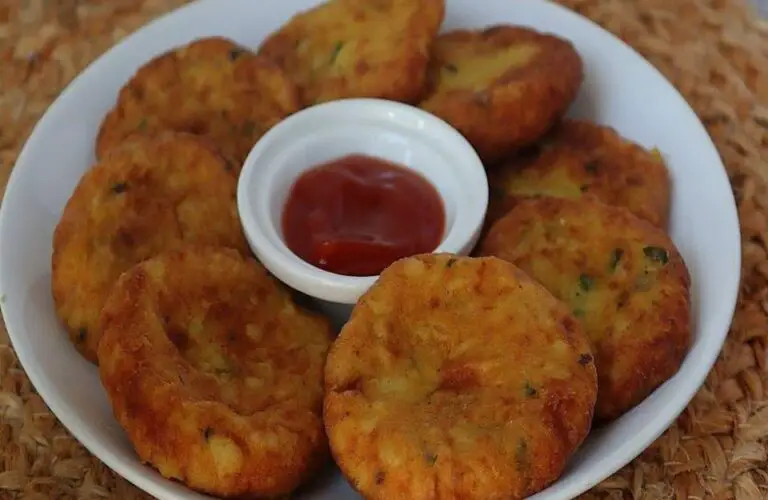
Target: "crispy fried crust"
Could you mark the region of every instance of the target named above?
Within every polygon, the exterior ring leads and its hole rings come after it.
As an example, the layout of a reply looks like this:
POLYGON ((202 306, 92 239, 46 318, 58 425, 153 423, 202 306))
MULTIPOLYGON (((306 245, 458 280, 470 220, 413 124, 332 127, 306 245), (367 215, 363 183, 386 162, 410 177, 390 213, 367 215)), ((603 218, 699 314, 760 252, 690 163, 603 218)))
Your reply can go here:
POLYGON ((609 206, 592 199, 583 198, 576 200, 543 197, 519 202, 514 209, 497 222, 480 244, 480 254, 496 256, 516 264, 568 305, 582 321, 595 351, 599 382, 596 417, 605 420, 617 417, 642 401, 657 387, 677 372, 688 349, 691 335, 690 302, 690 276, 684 261, 672 241, 664 231, 635 216, 624 208, 609 206))
POLYGON ((304 104, 309 105, 341 98, 364 97, 381 98, 411 103, 417 101, 424 87, 431 44, 443 20, 445 9, 444 0, 331 0, 310 10, 300 13, 262 43, 258 53, 276 61, 301 87, 304 104))
POLYGON ((102 319, 103 337, 99 347, 100 375, 120 425, 125 429, 140 458, 158 469, 163 476, 180 480, 193 489, 220 496, 255 496, 284 494, 293 490, 329 457, 321 418, 323 365, 331 340, 331 330, 325 318, 297 309, 285 289, 273 280, 255 260, 244 258, 231 249, 186 248, 161 254, 130 269, 119 278, 104 308, 102 319))
POLYGON ((97 138, 96 151, 99 157, 131 135, 153 134, 164 129, 193 133, 209 138, 224 154, 235 162, 238 170, 252 147, 265 132, 284 118, 300 109, 299 94, 295 84, 272 62, 224 38, 212 37, 201 39, 158 56, 140 68, 120 92, 115 106, 105 117, 97 138))
POLYGON ((135 138, 110 153, 84 174, 69 200, 54 233, 52 264, 52 291, 57 312, 65 325, 70 338, 80 353, 92 362, 96 362, 96 349, 101 335, 98 326, 98 317, 110 288, 121 273, 136 263, 164 250, 172 249, 184 243, 208 244, 230 247, 250 253, 241 228, 235 202, 237 178, 232 166, 199 138, 186 134, 164 133, 154 139, 135 138))
POLYGON ((514 266, 496 258, 474 259, 443 254, 408 257, 390 266, 355 306, 352 316, 333 345, 326 364, 324 418, 333 456, 348 479, 367 499, 407 498, 413 500, 441 498, 518 499, 542 489, 560 475, 566 462, 588 433, 596 395, 596 374, 586 335, 566 307, 514 266))
POLYGON ((525 152, 499 165, 488 174, 491 194, 486 224, 490 225, 511 209, 519 198, 544 195, 568 198, 592 196, 607 204, 625 207, 636 215, 661 228, 666 228, 670 201, 670 177, 659 153, 648 151, 636 144, 623 138, 612 128, 577 120, 565 120, 541 141, 525 152))
POLYGON ((420 107, 442 118, 459 130, 470 141, 486 164, 493 164, 513 152, 536 141, 564 114, 576 95, 582 83, 583 69, 580 57, 570 42, 552 35, 540 33, 528 28, 499 25, 481 31, 459 30, 440 35, 433 45, 429 74, 429 89, 420 107))

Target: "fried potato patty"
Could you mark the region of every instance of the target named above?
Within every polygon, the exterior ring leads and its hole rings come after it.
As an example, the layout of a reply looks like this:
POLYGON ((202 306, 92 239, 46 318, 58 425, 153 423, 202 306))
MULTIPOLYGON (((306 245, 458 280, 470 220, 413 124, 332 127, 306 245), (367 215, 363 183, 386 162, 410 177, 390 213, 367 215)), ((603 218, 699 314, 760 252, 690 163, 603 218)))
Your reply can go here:
POLYGON ((296 488, 329 457, 321 416, 323 367, 331 339, 331 328, 325 319, 295 307, 287 291, 271 278, 255 260, 243 257, 232 249, 188 248, 161 254, 132 268, 120 277, 105 304, 101 323, 104 333, 99 349, 100 375, 120 425, 125 429, 141 460, 157 468, 163 476, 180 480, 192 488, 218 496, 253 496, 286 494, 296 488))
POLYGON ((362 297, 330 351, 325 372, 324 418, 332 453, 349 481, 368 499, 518 499, 538 491, 556 479, 590 427, 597 390, 595 367, 586 335, 567 307, 513 265, 496 258, 470 258, 444 254, 417 256, 400 260, 384 271, 371 289, 362 297))
POLYGON ((232 166, 199 138, 187 134, 164 133, 153 139, 136 138, 111 152, 84 174, 67 203, 54 233, 52 263, 52 291, 57 312, 64 324, 72 341, 81 354, 91 361, 96 362, 96 350, 100 337, 98 318, 109 290, 121 273, 142 260, 185 243, 205 244, 232 247, 245 253, 249 252, 240 224, 235 202, 237 178, 232 166))
POLYGON ((411 103, 417 101, 424 87, 431 45, 442 23, 445 11, 444 0, 331 0, 310 10, 298 14, 262 43, 258 53, 276 61, 301 87, 303 103, 309 105, 341 98, 364 97, 380 98, 411 103))
POLYGON ((479 246, 479 254, 496 256, 516 264, 572 308, 573 312, 582 322, 595 352, 599 384, 596 417, 604 421, 617 417, 642 401, 656 388, 677 372, 688 349, 691 334, 690 313, 690 275, 685 263, 671 239, 664 231, 637 217, 624 208, 606 205, 593 199, 571 199, 544 197, 521 201, 506 215, 494 224, 479 246))
POLYGON ((534 142, 547 132, 565 112, 575 97, 582 83, 583 69, 581 58, 570 42, 552 35, 540 33, 528 28, 499 25, 480 31, 461 30, 449 32, 438 37, 433 45, 429 74, 429 89, 420 107, 440 117, 452 125, 466 137, 486 163, 491 164, 517 150, 534 142))
POLYGON ((670 201, 670 179, 660 153, 648 151, 636 144, 623 138, 612 128, 577 120, 564 120, 545 138, 527 151, 499 165, 488 174, 491 194, 486 224, 490 224, 509 211, 519 198, 543 195, 568 198, 592 196, 605 203, 622 207, 660 227, 666 227, 670 201))
POLYGON ((281 120, 300 109, 299 93, 295 85, 276 64, 227 39, 215 37, 198 40, 160 55, 141 67, 120 92, 115 106, 105 117, 97 138, 96 151, 99 157, 131 135, 152 134, 165 129, 192 133, 207 137, 227 156, 236 162, 238 170, 252 147, 263 134, 281 120))

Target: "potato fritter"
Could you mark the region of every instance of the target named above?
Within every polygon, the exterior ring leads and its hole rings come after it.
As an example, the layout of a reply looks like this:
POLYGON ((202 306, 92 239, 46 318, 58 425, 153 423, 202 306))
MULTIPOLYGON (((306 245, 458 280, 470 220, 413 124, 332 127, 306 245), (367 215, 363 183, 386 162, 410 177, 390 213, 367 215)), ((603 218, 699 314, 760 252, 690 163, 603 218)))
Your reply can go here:
POLYGON ((479 246, 479 254, 499 257, 517 265, 570 307, 583 324, 595 352, 599 386, 596 415, 601 421, 616 418, 644 400, 652 391, 677 372, 688 350, 691 334, 690 301, 690 277, 686 264, 672 241, 664 231, 637 217, 624 208, 611 206, 587 198, 575 199, 543 197, 520 201, 510 212, 494 224, 479 246))
POLYGON ((651 152, 632 142, 623 138, 612 128, 577 120, 564 120, 545 138, 527 151, 499 165, 488 174, 491 194, 486 225, 491 224, 512 208, 519 198, 544 195, 567 198, 593 196, 604 203, 624 207, 636 215, 662 228, 666 227, 670 201, 670 179, 663 160, 658 152, 651 152))
POLYGON ((331 339, 331 328, 323 317, 301 310, 293 303, 287 290, 269 276, 260 264, 229 249, 187 248, 161 254, 133 267, 119 278, 104 307, 101 323, 104 334, 99 347, 100 375, 118 421, 125 429, 141 460, 153 465, 164 477, 178 479, 193 489, 219 496, 270 496, 286 494, 303 482, 329 458, 322 421, 323 367, 331 339))
POLYGON ((120 274, 135 264, 162 251, 172 249, 184 243, 206 244, 231 247, 249 254, 249 249, 241 229, 235 201, 237 178, 233 167, 198 137, 179 133, 164 133, 153 139, 137 137, 109 153, 83 176, 70 198, 54 233, 52 264, 52 290, 56 309, 77 349, 90 361, 96 362, 96 350, 100 337, 98 317, 111 287, 120 274))
POLYGON ((575 98, 583 80, 583 66, 580 56, 570 42, 552 35, 538 32, 528 28, 500 25, 479 31, 459 30, 443 34, 437 38, 433 46, 429 72, 429 89, 420 107, 442 118, 464 135, 487 164, 493 164, 513 152, 533 143, 549 130, 565 112, 575 98))
POLYGON ((442 23, 445 11, 445 0, 331 0, 314 8, 296 15, 262 43, 258 53, 274 60, 300 85, 303 104, 310 105, 337 99, 359 97, 379 98, 410 103, 417 101, 424 87, 431 45, 442 23))
POLYGON ((335 460, 354 487, 369 499, 454 499, 514 500, 528 496, 557 479, 570 456, 586 436, 590 427, 597 390, 595 367, 586 335, 567 307, 513 265, 496 258, 473 258, 441 254, 409 257, 392 264, 358 303, 331 350, 326 364, 324 413, 326 429, 335 460))
POLYGON ((154 134, 162 130, 171 130, 191 133, 209 138, 225 155, 235 161, 238 170, 252 147, 264 133, 280 121, 300 109, 299 92, 295 85, 279 67, 270 61, 225 38, 211 37, 197 40, 158 56, 140 68, 120 92, 115 106, 105 117, 97 138, 96 151, 99 157, 131 135, 154 134))

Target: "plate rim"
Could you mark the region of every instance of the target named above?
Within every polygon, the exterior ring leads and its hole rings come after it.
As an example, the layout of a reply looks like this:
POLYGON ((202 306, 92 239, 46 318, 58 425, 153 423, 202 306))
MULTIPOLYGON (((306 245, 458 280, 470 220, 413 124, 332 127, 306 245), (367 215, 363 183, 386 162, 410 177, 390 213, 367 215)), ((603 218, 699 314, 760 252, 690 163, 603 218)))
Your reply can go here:
MULTIPOLYGON (((723 349, 737 308, 742 275, 742 231, 735 197, 731 188, 727 217, 731 220, 729 227, 733 228, 734 244, 737 248, 733 267, 738 271, 731 282, 720 288, 722 307, 721 324, 710 328, 717 333, 718 350, 706 351, 701 355, 710 354, 704 359, 698 359, 681 393, 684 397, 675 398, 663 409, 662 416, 656 417, 657 426, 646 426, 637 433, 633 441, 640 439, 644 444, 630 448, 624 446, 612 455, 602 457, 590 468, 597 472, 590 475, 590 480, 565 487, 552 498, 562 499, 574 497, 592 488, 632 461, 665 432, 687 407, 703 385, 723 349)), ((68 413, 67 404, 55 391, 49 390, 44 394, 38 387, 48 385, 43 376, 35 370, 28 370, 35 362, 33 355, 23 347, 19 351, 17 339, 25 335, 24 320, 13 321, 16 326, 14 335, 7 319, 9 311, 12 318, 22 313, 11 312, 5 301, 0 299, 0 308, 10 343, 21 366, 37 393, 60 422, 90 453, 114 472, 140 489, 159 498, 171 498, 173 488, 137 469, 124 465, 122 459, 102 446, 86 425, 81 425, 80 418, 68 413)), ((180 14, 214 3, 214 0, 195 0, 170 10, 146 22, 130 34, 111 46, 83 69, 68 83, 35 124, 20 151, 8 178, 0 206, 0 238, 7 230, 9 216, 6 201, 15 199, 15 187, 21 177, 35 138, 51 119, 52 109, 66 100, 87 74, 95 72, 127 45, 135 44, 135 40, 180 14)), ((591 19, 552 0, 526 0, 531 3, 545 4, 549 8, 558 10, 560 15, 589 24, 591 29, 600 33, 642 62, 645 71, 651 71, 664 82, 695 120, 696 125, 709 141, 696 146, 709 148, 713 160, 717 159, 719 168, 715 169, 721 178, 719 182, 731 187, 727 170, 717 147, 695 111, 676 86, 657 68, 632 46, 591 19)), ((0 252, 0 288, 6 284, 5 255, 0 252)), ((529 497, 531 500, 542 499, 549 496, 547 488, 529 497)), ((185 488, 188 495, 205 499, 213 497, 185 488)), ((237 0, 227 5, 219 4, 219 8, 230 8, 237 4, 237 0)), ((154 474, 158 473, 147 467, 154 474)))

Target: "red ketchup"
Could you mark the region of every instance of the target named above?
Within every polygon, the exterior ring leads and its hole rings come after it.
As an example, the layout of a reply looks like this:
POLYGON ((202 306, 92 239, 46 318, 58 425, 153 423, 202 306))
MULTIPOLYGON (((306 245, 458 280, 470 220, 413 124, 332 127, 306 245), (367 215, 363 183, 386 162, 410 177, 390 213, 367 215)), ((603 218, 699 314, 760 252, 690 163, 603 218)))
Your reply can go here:
POLYGON ((282 216, 283 237, 286 245, 298 256, 310 264, 333 273, 350 276, 370 276, 377 275, 396 260, 412 255, 431 252, 439 245, 444 233, 445 216, 442 198, 430 182, 413 170, 384 160, 364 155, 354 154, 317 166, 301 174, 289 191, 282 216))

